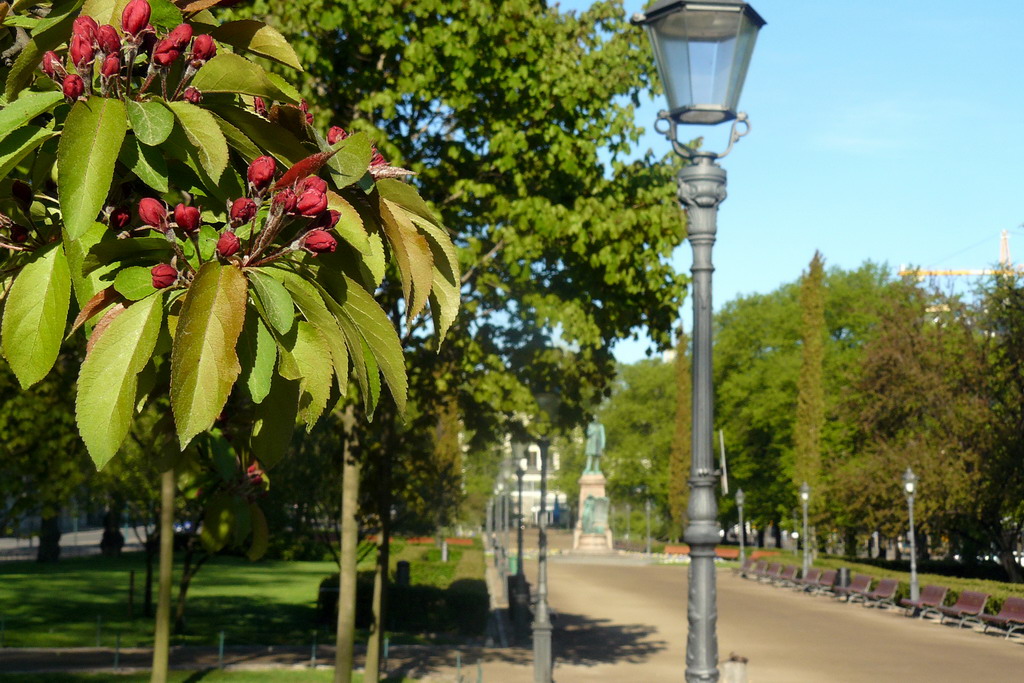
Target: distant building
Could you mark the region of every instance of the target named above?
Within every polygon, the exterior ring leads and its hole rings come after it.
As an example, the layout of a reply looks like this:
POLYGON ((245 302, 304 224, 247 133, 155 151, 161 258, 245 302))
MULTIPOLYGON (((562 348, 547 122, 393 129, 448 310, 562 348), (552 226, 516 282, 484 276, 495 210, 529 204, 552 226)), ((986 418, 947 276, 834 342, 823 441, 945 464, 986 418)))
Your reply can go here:
MULTIPOLYGON (((506 439, 506 452, 511 466, 507 469, 510 473, 508 486, 511 491, 513 511, 519 511, 517 468, 521 467, 524 473, 522 480, 523 515, 528 525, 538 526, 540 516, 541 480, 540 447, 533 442, 527 446, 522 462, 516 463, 512 454, 512 440, 510 436, 506 439)), ((546 506, 546 522, 548 526, 568 526, 569 522, 568 516, 567 495, 553 486, 560 468, 560 455, 553 445, 548 450, 546 506)))

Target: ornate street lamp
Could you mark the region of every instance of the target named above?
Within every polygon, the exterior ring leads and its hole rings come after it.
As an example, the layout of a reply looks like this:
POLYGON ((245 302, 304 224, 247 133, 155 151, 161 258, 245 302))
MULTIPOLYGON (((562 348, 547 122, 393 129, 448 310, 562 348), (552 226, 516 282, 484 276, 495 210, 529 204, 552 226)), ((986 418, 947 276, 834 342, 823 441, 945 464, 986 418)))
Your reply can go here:
POLYGON ((808 506, 811 489, 805 480, 800 489, 800 497, 802 502, 803 514, 803 524, 802 528, 803 548, 802 576, 806 577, 810 564, 808 526, 808 506))
POLYGON ((902 480, 905 494, 907 495, 909 518, 910 564, 910 599, 916 601, 919 597, 919 588, 916 563, 916 543, 914 519, 914 496, 918 479, 909 466, 903 476, 902 480))
POLYGON ((742 488, 738 488, 735 497, 735 501, 738 509, 739 519, 739 544, 740 546, 739 559, 741 570, 745 562, 745 530, 743 513, 745 500, 745 496, 742 488))
POLYGON ((538 560, 538 583, 536 607, 534 616, 533 629, 534 683, 551 683, 553 666, 551 633, 552 629, 547 598, 547 586, 546 485, 548 453, 552 428, 557 420, 560 397, 556 393, 544 392, 534 396, 543 415, 540 427, 541 435, 538 441, 541 460, 541 488, 540 511, 538 522, 539 539, 538 560))
POLYGON ((736 111, 756 37, 764 21, 747 3, 737 0, 659 0, 643 14, 634 15, 633 22, 647 29, 659 73, 668 98, 669 110, 660 113, 656 128, 668 137, 675 151, 693 163, 679 171, 679 197, 688 214, 688 238, 693 249, 692 284, 694 317, 693 344, 691 492, 687 511, 689 522, 683 538, 690 546, 686 681, 718 681, 716 619, 715 547, 720 538, 715 487, 717 481, 712 444, 713 415, 711 361, 712 350, 711 257, 717 226, 717 208, 726 196, 726 173, 716 162, 730 151, 734 143, 750 130, 746 115, 736 111), (691 148, 677 140, 678 124, 714 124, 734 120, 727 149, 721 154, 691 148), (737 123, 744 123, 743 131, 737 130, 737 123))

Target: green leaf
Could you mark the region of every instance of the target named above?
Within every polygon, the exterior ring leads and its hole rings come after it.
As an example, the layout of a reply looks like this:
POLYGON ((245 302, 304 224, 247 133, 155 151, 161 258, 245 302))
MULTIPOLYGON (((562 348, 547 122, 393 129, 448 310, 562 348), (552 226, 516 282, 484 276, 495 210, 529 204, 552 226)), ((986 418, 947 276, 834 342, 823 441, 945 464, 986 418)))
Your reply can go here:
POLYGON ((129 431, 134 411, 139 375, 149 362, 157 341, 163 318, 163 295, 158 294, 131 305, 114 319, 98 339, 82 365, 78 383, 76 406, 76 419, 80 433, 97 468, 102 468, 117 452, 129 431))
POLYGON ((200 258, 205 261, 212 259, 216 250, 216 245, 220 237, 218 232, 210 225, 205 223, 201 225, 198 236, 199 250, 200 258))
POLYGON ((274 375, 268 396, 256 407, 254 425, 250 445, 254 457, 259 460, 265 469, 270 469, 279 462, 286 452, 295 429, 300 390, 299 381, 286 379, 279 375, 274 375))
POLYGON ((251 561, 260 560, 268 549, 269 537, 268 524, 265 516, 260 507, 254 503, 249 505, 251 524, 252 542, 246 554, 247 558, 251 561))
POLYGON ((250 162, 256 158, 263 155, 263 151, 258 148, 246 134, 223 118, 215 114, 214 117, 217 123, 225 137, 230 147, 235 149, 242 154, 246 161, 250 162))
POLYGON ((76 102, 67 118, 58 149, 57 176, 60 206, 67 233, 72 240, 77 239, 94 223, 107 198, 113 177, 114 168, 127 128, 127 121, 123 101, 93 97, 86 101, 76 102))
POLYGON ((372 155, 372 143, 368 135, 363 132, 358 132, 336 143, 334 147, 338 151, 328 163, 336 186, 340 189, 361 179, 367 172, 372 155))
POLYGON ((371 251, 366 230, 359 214, 350 203, 335 192, 328 191, 328 208, 339 212, 340 216, 334 230, 343 240, 354 248, 362 255, 369 255, 371 251))
POLYGON ((196 74, 190 84, 203 93, 241 93, 283 102, 296 103, 296 100, 273 83, 265 70, 261 67, 237 54, 222 52, 205 64, 196 74))
POLYGON ((308 151, 293 133, 279 126, 271 123, 262 117, 233 105, 225 105, 221 106, 211 103, 208 108, 241 131, 259 148, 274 156, 275 158, 289 166, 308 156, 308 151))
MULTIPOLYGON (((92 255, 92 249, 101 250, 108 254, 113 251, 112 246, 121 246, 117 243, 127 243, 150 238, 139 238, 118 240, 105 224, 94 222, 78 240, 71 240, 64 234, 64 247, 71 275, 71 281, 79 307, 84 306, 95 294, 109 285, 108 274, 120 267, 119 258, 109 257, 101 260, 92 255)), ((163 249, 170 251, 170 246, 164 239, 163 249)))
POLYGON ((295 312, 293 299, 283 284, 269 274, 257 269, 251 268, 244 271, 252 284, 264 312, 272 326, 282 335, 289 332, 293 324, 295 312))
POLYGON ((32 92, 25 91, 20 94, 18 98, 0 110, 0 131, 11 131, 26 124, 32 119, 40 114, 48 111, 64 99, 61 91, 32 92))
POLYGON ((376 182, 376 186, 381 196, 393 203, 401 206, 412 213, 439 227, 441 226, 436 217, 412 185, 393 178, 382 178, 376 182))
POLYGON ((306 320, 314 325, 325 339, 338 378, 339 388, 344 394, 347 387, 348 365, 347 345, 338 324, 337 318, 328 309, 327 303, 317 288, 301 275, 283 268, 271 268, 266 272, 274 278, 279 278, 290 293, 306 320))
POLYGON ((54 135, 53 131, 30 125, 24 125, 8 133, 0 142, 0 179, 4 178, 13 169, 33 150, 54 135))
POLYGON ((188 291, 178 321, 172 350, 170 398, 180 445, 183 451, 194 436, 210 428, 221 411, 240 372, 235 346, 245 319, 247 283, 239 268, 211 261, 204 264, 198 271, 188 291))
POLYGON ((149 187, 160 193, 164 193, 169 190, 168 181, 168 172, 166 160, 159 149, 140 145, 138 139, 126 136, 118 159, 149 187))
POLYGON ((300 375, 299 417, 306 423, 308 433, 326 408, 333 378, 330 349, 315 325, 300 320, 285 342, 298 367, 300 375))
POLYGON ((443 340, 457 316, 460 307, 461 287, 456 283, 452 283, 447 276, 434 266, 430 302, 430 309, 439 344, 443 340))
POLYGON ((425 237, 417 231, 409 216, 401 206, 381 197, 380 210, 384 230, 399 266, 407 308, 407 324, 411 325, 413 320, 423 309, 429 297, 433 275, 433 255, 425 237))
POLYGON ((253 402, 259 404, 265 399, 270 390, 277 358, 277 343, 258 315, 248 312, 238 346, 238 350, 242 373, 239 380, 246 384, 253 402))
POLYGON ((317 283, 324 288, 329 306, 337 306, 338 320, 349 341, 349 349, 353 347, 350 330, 346 330, 346 322, 350 324, 365 343, 365 347, 372 355, 390 389, 399 411, 404 414, 407 394, 407 382, 402 345, 395 330, 387 316, 370 294, 354 280, 346 275, 322 267, 317 274, 317 283))
POLYGON ((132 100, 127 100, 127 114, 131 127, 139 141, 143 144, 149 146, 156 146, 165 142, 173 129, 175 116, 165 105, 158 101, 148 101, 140 103, 132 100))
POLYGON ((237 520, 234 498, 230 493, 220 492, 211 497, 206 504, 200 536, 203 545, 211 552, 219 551, 227 544, 237 520))
POLYGON ((302 71, 302 66, 290 44, 277 30, 260 21, 250 20, 229 21, 210 31, 210 35, 219 41, 226 43, 240 51, 246 51, 296 69, 302 71))
MULTIPOLYGON (((189 141, 196 149, 202 166, 214 181, 218 180, 228 165, 228 149, 227 142, 213 115, 204 109, 183 101, 169 102, 168 104, 180 123, 189 141)), ((214 58, 203 68, 205 69, 218 58, 214 58)))
POLYGON ((71 293, 70 271, 62 246, 57 243, 42 250, 24 266, 15 279, 5 303, 0 334, 3 352, 23 389, 27 388, 45 377, 57 358, 66 325, 71 293))
POLYGON ((112 235, 107 227, 101 224, 97 223, 102 229, 100 235, 104 238, 89 249, 81 265, 81 271, 87 274, 108 264, 120 262, 129 262, 138 260, 156 262, 168 260, 174 249, 165 237, 138 237, 123 239, 118 239, 112 235))
POLYGON ((153 294, 157 291, 153 286, 151 268, 147 267, 138 266, 121 269, 116 275, 113 285, 115 290, 127 299, 137 301, 145 298, 153 294))

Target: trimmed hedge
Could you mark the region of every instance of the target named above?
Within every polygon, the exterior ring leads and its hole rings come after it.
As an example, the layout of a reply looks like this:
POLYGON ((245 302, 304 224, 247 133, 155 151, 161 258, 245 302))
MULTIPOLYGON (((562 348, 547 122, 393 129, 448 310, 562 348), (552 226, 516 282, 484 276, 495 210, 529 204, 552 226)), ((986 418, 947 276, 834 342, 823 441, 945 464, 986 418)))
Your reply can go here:
MULTIPOLYGON (((413 585, 405 586, 389 583, 386 630, 395 632, 418 633, 451 633, 463 636, 476 636, 484 634, 489 612, 489 598, 485 581, 477 579, 457 579, 446 588, 426 585, 413 585)), ((322 625, 337 625, 338 575, 334 574, 321 581, 317 605, 317 619, 322 625)), ((368 628, 372 622, 373 573, 366 572, 359 575, 357 582, 356 628, 368 628)))

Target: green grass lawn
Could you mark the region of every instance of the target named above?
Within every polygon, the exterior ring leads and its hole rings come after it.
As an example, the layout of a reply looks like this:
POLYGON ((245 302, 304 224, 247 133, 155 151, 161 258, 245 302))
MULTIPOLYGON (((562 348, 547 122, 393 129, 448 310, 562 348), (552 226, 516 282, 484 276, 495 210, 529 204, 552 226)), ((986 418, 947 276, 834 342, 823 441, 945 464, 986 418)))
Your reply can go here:
MULTIPOLYGON (((119 633, 122 647, 146 647, 152 645, 152 619, 141 615, 145 571, 144 554, 138 553, 115 558, 91 557, 66 559, 50 566, 29 561, 0 563, 0 613, 4 647, 75 647, 96 645, 98 619, 101 646, 112 647, 119 633), (135 570, 135 595, 134 618, 128 619, 129 572, 135 570)), ((172 636, 172 644, 215 645, 222 630, 228 645, 311 644, 315 625, 315 608, 320 580, 338 570, 332 562, 250 561, 229 556, 211 559, 196 576, 189 591, 186 613, 186 634, 172 636)), ((413 583, 444 587, 461 578, 483 579, 485 561, 481 548, 453 548, 449 563, 433 562, 432 546, 411 545, 397 539, 392 545, 391 566, 403 559, 411 562, 413 583)), ((373 569, 372 553, 360 564, 360 571, 373 569)), ((321 626, 317 638, 322 643, 334 639, 321 626)))
MULTIPOLYGON (((328 682, 333 680, 333 669, 319 669, 311 671, 277 669, 268 671, 227 671, 211 670, 194 672, 180 671, 171 671, 167 679, 172 683, 312 683, 328 682)), ((150 679, 149 673, 118 674, 113 673, 95 674, 52 674, 0 674, 0 683, 104 683, 109 681, 116 683, 147 683, 150 679)), ((403 683, 414 679, 387 678, 387 683, 403 683)), ((361 674, 356 673, 352 676, 354 683, 362 683, 363 679, 361 674)))

